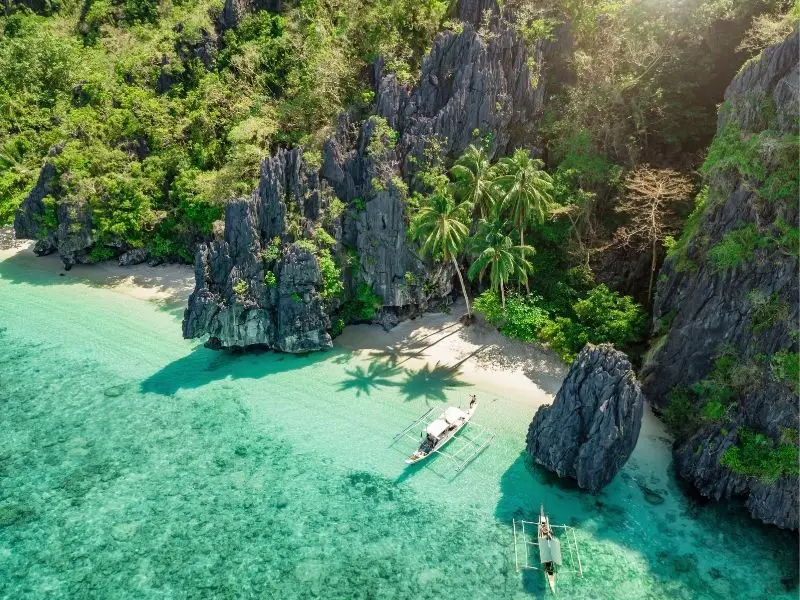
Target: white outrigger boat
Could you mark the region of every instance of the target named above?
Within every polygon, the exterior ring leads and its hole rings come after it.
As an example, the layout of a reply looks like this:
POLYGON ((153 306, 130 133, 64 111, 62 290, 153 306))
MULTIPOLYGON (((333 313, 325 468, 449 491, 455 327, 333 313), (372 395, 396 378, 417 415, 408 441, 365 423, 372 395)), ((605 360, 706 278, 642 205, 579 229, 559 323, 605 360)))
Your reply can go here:
POLYGON ((556 587, 556 574, 571 573, 577 576, 583 576, 582 564, 574 528, 566 525, 552 525, 544 510, 543 505, 540 505, 540 511, 537 521, 513 520, 515 562, 517 572, 524 569, 541 570, 544 574, 549 588, 555 595, 556 587), (538 548, 538 560, 534 559, 535 563, 531 565, 531 545, 538 548), (562 558, 562 542, 556 535, 556 531, 560 531, 560 534, 568 553, 562 558), (532 541, 533 537, 531 526, 536 528, 536 542, 532 541), (565 564, 564 558, 568 559, 565 564))
POLYGON ((434 454, 440 454, 454 462, 456 473, 460 471, 476 457, 490 444, 494 437, 492 432, 470 421, 477 407, 477 397, 471 394, 468 408, 464 409, 454 406, 447 407, 437 418, 432 416, 435 409, 431 408, 404 429, 393 438, 392 445, 404 437, 414 441, 418 446, 417 450, 407 457, 406 464, 415 464, 434 454), (420 426, 422 439, 420 444, 420 434, 413 431, 420 426), (444 446, 453 441, 447 451, 443 451, 444 446))
POLYGON ((550 526, 549 518, 544 513, 543 505, 541 505, 539 519, 537 529, 537 534, 540 557, 540 562, 549 586, 554 594, 556 589, 555 572, 555 565, 562 566, 563 562, 561 552, 561 548, 559 540, 554 537, 553 532, 550 526))
POLYGON ((423 431, 423 439, 418 449, 405 460, 406 464, 414 464, 424 459, 443 448, 469 421, 475 412, 477 405, 477 398, 473 395, 470 401, 470 405, 466 411, 457 407, 451 406, 444 410, 439 417, 428 424, 423 431))

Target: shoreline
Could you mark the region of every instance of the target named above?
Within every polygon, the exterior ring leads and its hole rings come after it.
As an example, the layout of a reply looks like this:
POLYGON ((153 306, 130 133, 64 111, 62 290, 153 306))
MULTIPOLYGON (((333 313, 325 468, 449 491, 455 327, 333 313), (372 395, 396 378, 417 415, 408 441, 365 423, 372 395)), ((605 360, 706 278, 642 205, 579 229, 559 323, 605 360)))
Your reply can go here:
POLYGON ((465 302, 461 299, 452 306, 450 313, 427 313, 420 317, 401 322, 388 332, 377 325, 349 325, 334 342, 334 347, 352 352, 359 357, 378 359, 393 366, 428 370, 431 379, 457 378, 463 382, 500 395, 535 412, 539 406, 551 403, 569 369, 556 354, 537 344, 527 344, 506 338, 494 327, 487 324, 480 318, 467 327, 458 321, 465 312, 465 302))
POLYGON ((145 263, 126 267, 119 266, 115 260, 89 265, 74 265, 69 271, 65 270, 62 262, 56 253, 45 256, 37 256, 31 251, 35 242, 28 240, 5 241, 0 247, 0 262, 13 261, 15 266, 29 270, 52 275, 60 279, 57 283, 75 283, 104 288, 142 300, 152 301, 165 308, 172 310, 185 306, 189 295, 194 289, 194 273, 191 265, 165 264, 153 267, 145 263))
MULTIPOLYGON (((389 331, 376 324, 349 325, 334 341, 334 350, 344 350, 364 359, 383 362, 399 367, 427 370, 431 378, 452 378, 502 396, 535 412, 539 406, 551 403, 569 369, 556 354, 537 344, 527 344, 506 338, 496 329, 479 318, 466 327, 457 320, 465 313, 464 299, 459 299, 447 313, 429 313, 402 322, 389 331)), ((161 307, 177 311, 185 306, 189 295, 194 289, 194 272, 189 265, 166 264, 153 267, 146 264, 123 267, 112 261, 89 265, 76 265, 66 272, 57 254, 40 257, 32 254, 33 241, 13 239, 6 231, 0 249, 0 263, 9 260, 26 270, 49 273, 60 280, 56 283, 78 283, 107 289, 138 299, 153 302, 161 307)))

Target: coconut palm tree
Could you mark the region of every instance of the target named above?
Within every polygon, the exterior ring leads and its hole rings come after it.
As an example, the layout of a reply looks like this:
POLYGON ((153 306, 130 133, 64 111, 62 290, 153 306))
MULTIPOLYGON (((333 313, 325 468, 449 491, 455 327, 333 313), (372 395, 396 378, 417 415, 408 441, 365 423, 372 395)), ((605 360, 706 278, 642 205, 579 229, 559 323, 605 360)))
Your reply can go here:
POLYGON ((520 233, 520 246, 524 247, 524 230, 529 222, 543 223, 547 217, 552 205, 553 180, 543 169, 544 164, 541 160, 532 158, 527 150, 517 149, 512 156, 501 159, 498 164, 499 175, 492 182, 502 191, 501 214, 507 214, 520 233))
POLYGON ((457 259, 463 250, 466 242, 468 231, 466 223, 472 206, 467 202, 457 202, 447 188, 441 188, 432 194, 425 205, 421 207, 411 224, 411 236, 422 243, 421 252, 434 258, 452 262, 458 277, 466 304, 467 314, 471 319, 471 308, 465 285, 457 259))
POLYGON ((494 182, 495 174, 488 157, 483 149, 470 145, 456 162, 451 169, 455 189, 459 197, 471 204, 478 217, 486 219, 494 208, 498 194, 497 186, 494 182))
POLYGON ((479 223, 478 233, 472 241, 472 249, 477 255, 468 272, 469 279, 481 278, 488 271, 491 289, 500 291, 502 308, 505 308, 505 285, 514 275, 527 285, 528 274, 532 272, 533 268, 529 258, 535 250, 531 247, 522 245, 515 245, 511 237, 505 230, 505 224, 498 218, 482 219, 479 223))

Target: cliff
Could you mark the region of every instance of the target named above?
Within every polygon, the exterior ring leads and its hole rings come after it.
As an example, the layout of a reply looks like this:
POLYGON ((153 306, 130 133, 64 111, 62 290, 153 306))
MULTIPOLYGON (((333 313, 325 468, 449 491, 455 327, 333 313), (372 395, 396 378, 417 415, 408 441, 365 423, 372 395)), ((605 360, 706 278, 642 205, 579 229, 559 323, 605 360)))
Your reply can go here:
POLYGON ((552 405, 540 407, 528 429, 526 450, 539 464, 563 477, 576 478, 579 487, 592 491, 598 491, 608 484, 629 458, 636 444, 641 426, 644 398, 631 364, 625 355, 607 344, 596 346, 588 344, 577 356, 552 405))
POLYGON ((196 255, 196 289, 190 298, 183 325, 184 337, 209 336, 212 347, 241 347, 261 345, 292 353, 330 347, 331 333, 347 322, 370 319, 388 325, 446 299, 452 290, 452 269, 422 259, 407 235, 409 191, 419 188, 416 176, 426 163, 426 149, 433 149, 445 160, 456 158, 475 138, 476 133, 491 134, 490 156, 500 156, 521 145, 534 146, 542 111, 543 90, 533 85, 539 74, 529 72, 528 57, 541 57, 541 47, 529 48, 508 26, 497 24, 489 36, 466 23, 461 31, 440 33, 423 63, 418 85, 409 91, 391 74, 384 74, 379 61, 374 68, 375 93, 374 114, 361 122, 346 114, 341 116, 335 134, 324 144, 320 168, 310 166, 299 149, 281 150, 262 162, 259 188, 249 197, 232 202, 226 207, 224 240, 201 245, 196 255), (325 262, 328 281, 318 273, 325 262), (334 293, 337 282, 330 279, 339 279, 343 293, 334 293))
POLYGON ((800 99, 800 38, 796 32, 780 45, 767 49, 760 58, 746 65, 728 87, 719 114, 717 133, 703 169, 708 187, 687 223, 683 235, 672 248, 660 272, 654 306, 654 334, 657 338, 646 358, 642 373, 645 393, 679 434, 674 453, 678 472, 707 497, 718 499, 741 496, 754 517, 781 527, 798 528, 797 438, 798 434, 798 274, 798 106, 800 99))

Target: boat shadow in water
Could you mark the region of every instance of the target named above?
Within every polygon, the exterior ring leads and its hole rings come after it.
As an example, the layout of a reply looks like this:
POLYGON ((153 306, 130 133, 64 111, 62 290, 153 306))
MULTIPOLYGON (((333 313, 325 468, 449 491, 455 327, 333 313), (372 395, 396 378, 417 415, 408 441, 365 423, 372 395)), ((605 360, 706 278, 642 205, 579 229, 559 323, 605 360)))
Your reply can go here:
POLYGON ((228 379, 258 379, 271 374, 283 372, 308 366, 329 357, 326 352, 319 352, 299 355, 281 354, 265 349, 251 349, 247 352, 217 351, 200 346, 189 354, 169 364, 140 383, 142 392, 170 396, 182 389, 195 389, 216 381, 228 379))

